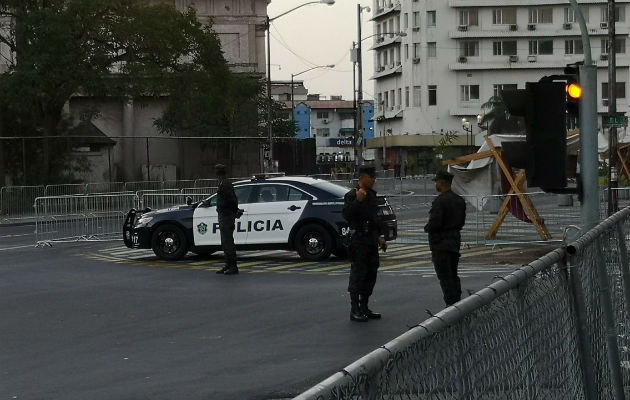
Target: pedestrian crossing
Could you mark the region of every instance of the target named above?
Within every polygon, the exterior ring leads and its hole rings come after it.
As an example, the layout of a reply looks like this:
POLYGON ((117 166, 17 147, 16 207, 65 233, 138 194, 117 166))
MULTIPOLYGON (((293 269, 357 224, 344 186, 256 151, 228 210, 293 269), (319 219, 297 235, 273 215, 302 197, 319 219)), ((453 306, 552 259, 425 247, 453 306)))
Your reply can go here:
MULTIPOLYGON (((348 274, 350 270, 350 263, 347 259, 332 257, 327 261, 312 262, 301 260, 295 251, 273 250, 247 251, 238 252, 238 265, 241 273, 281 273, 339 275, 348 274)), ((150 249, 132 249, 122 246, 116 246, 100 249, 94 253, 80 253, 81 257, 108 263, 121 264, 133 266, 181 270, 215 271, 224 266, 223 252, 218 252, 210 256, 201 257, 190 253, 183 259, 175 262, 158 259, 150 249)), ((411 275, 425 277, 434 277, 435 273, 428 244, 391 244, 385 253, 381 253, 379 273, 386 275, 411 275)), ((516 265, 495 265, 492 260, 499 255, 504 259, 512 253, 522 252, 522 248, 515 246, 503 247, 499 250, 489 247, 472 247, 463 249, 460 261, 459 273, 461 277, 484 275, 504 275, 514 271, 516 265)))

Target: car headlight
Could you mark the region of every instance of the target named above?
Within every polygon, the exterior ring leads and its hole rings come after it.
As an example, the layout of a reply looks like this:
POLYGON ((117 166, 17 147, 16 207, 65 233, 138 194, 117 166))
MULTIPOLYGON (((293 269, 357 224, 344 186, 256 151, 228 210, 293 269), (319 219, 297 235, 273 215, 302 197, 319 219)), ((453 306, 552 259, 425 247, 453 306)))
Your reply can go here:
POLYGON ((146 216, 148 217, 141 216, 136 223, 135 227, 137 228, 146 226, 153 218, 152 216, 146 216))

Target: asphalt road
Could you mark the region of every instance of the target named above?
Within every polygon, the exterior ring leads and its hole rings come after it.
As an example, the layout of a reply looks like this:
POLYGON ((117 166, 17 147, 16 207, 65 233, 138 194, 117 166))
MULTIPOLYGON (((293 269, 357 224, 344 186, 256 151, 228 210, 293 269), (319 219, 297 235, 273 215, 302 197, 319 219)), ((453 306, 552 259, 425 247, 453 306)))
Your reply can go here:
MULTIPOLYGON (((363 324, 350 322, 346 274, 249 271, 236 276, 214 275, 213 268, 186 269, 177 264, 167 266, 130 263, 88 257, 113 244, 85 243, 57 245, 51 248, 20 247, 30 240, 27 236, 7 237, 6 231, 0 232, 0 318, 0 399, 118 399, 213 399, 276 399, 293 397, 364 355, 401 334, 427 317, 426 308, 436 313, 443 307, 439 285, 433 275, 381 273, 371 303, 372 308, 384 314, 384 319, 363 324)), ((493 281, 492 257, 486 254, 481 262, 485 267, 463 278, 463 288, 475 291, 493 281)), ((16 234, 29 234, 27 228, 15 230, 16 234)))

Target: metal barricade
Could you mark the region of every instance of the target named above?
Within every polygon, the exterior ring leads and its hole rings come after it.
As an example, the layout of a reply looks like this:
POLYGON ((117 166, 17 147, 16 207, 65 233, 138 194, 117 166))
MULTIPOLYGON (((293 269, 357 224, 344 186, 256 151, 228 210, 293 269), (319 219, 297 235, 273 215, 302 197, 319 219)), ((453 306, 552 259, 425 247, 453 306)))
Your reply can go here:
POLYGON ((128 191, 135 192, 147 190, 158 190, 162 189, 162 181, 138 181, 134 182, 125 182, 124 187, 124 191, 128 191))
POLYGON ((10 186, 0 188, 0 223, 13 223, 32 220, 35 216, 35 210, 32 208, 36 198, 44 196, 45 186, 10 186))
POLYGON ((87 194, 87 184, 60 184, 58 185, 46 185, 45 188, 44 196, 52 196, 75 195, 82 195, 87 194))
POLYGON ((107 240, 120 239, 122 234, 122 228, 126 214, 131 208, 137 208, 138 198, 135 194, 117 194, 115 195, 92 195, 39 197, 35 199, 34 205, 36 217, 35 234, 38 245, 59 241, 100 240, 107 240))
POLYGON ((124 192, 125 190, 124 186, 124 182, 103 182, 99 183, 86 183, 86 194, 96 194, 117 193, 124 192))
POLYGON ((201 198, 205 198, 210 196, 216 193, 217 191, 217 187, 195 187, 193 188, 182 188, 181 190, 181 194, 185 195, 189 194, 192 195, 199 195, 204 196, 201 198))
POLYGON ((217 179, 196 179, 193 186, 196 188, 211 187, 215 187, 219 184, 217 179))
POLYGON ((294 400, 334 400, 351 399, 382 400, 415 399, 587 399, 623 399, 630 394, 630 313, 630 271, 628 267, 628 243, 630 208, 626 208, 583 235, 579 240, 549 253, 442 311, 346 367, 298 396, 294 400))

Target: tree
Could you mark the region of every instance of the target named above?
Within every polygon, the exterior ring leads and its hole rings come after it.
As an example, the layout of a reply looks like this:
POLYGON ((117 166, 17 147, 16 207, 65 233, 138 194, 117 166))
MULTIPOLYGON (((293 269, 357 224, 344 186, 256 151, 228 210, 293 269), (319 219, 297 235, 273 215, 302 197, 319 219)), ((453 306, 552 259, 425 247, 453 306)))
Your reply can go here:
MULTIPOLYGON (((68 126, 63 110, 69 99, 76 93, 122 100, 151 97, 166 97, 171 100, 166 116, 182 106, 183 99, 187 105, 204 106, 203 111, 208 121, 224 130, 235 129, 229 125, 234 118, 235 105, 242 97, 240 89, 247 87, 246 93, 250 96, 258 90, 258 84, 251 83, 251 77, 232 75, 223 56, 219 40, 209 25, 202 25, 192 8, 184 12, 177 11, 172 5, 146 0, 0 0, 0 21, 5 21, 0 30, 0 43, 9 50, 3 55, 10 60, 9 71, 0 76, 0 107, 3 131, 48 138, 66 134, 68 126), (202 93, 203 101, 197 99, 202 93)), ((43 140, 43 145, 34 159, 41 159, 42 179, 46 179, 54 163, 50 159, 60 153, 51 150, 48 140, 43 140)), ((184 129, 195 124, 191 114, 198 109, 191 110, 185 117, 172 122, 170 129, 184 129)), ((200 135, 214 132, 195 130, 200 135)))
POLYGON ((487 126, 488 134, 495 134, 520 132, 522 124, 521 123, 522 118, 513 116, 508 117, 507 110, 502 98, 499 96, 493 96, 480 107, 484 110, 484 114, 479 124, 480 127, 487 126))

